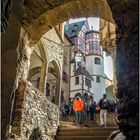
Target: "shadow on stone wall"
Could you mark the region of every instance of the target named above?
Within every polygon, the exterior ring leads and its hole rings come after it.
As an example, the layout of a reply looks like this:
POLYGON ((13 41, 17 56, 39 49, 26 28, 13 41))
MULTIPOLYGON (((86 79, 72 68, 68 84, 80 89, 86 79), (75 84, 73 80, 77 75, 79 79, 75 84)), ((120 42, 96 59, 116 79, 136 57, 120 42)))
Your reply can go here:
POLYGON ((41 131, 40 131, 38 127, 34 129, 33 130, 33 131, 29 138, 29 140, 43 140, 41 131))

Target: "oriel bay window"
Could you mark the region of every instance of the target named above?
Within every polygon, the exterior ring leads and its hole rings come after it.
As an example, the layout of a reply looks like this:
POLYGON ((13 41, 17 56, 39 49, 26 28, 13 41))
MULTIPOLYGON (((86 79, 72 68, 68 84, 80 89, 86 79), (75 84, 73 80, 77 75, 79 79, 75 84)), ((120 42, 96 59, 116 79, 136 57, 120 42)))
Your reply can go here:
POLYGON ((91 88, 91 80, 89 80, 89 79, 85 77, 85 85, 91 88))

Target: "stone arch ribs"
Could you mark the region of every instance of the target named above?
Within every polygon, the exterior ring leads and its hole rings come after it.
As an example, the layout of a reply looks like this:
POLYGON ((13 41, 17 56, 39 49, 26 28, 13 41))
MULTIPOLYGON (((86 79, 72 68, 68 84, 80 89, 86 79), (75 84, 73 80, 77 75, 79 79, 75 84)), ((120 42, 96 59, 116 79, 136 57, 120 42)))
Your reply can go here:
POLYGON ((35 67, 29 70, 29 74, 28 79, 29 81, 31 77, 37 73, 39 73, 41 68, 42 67, 37 66, 39 67, 35 67))
POLYGON ((41 70, 40 81, 39 85, 39 89, 43 92, 44 92, 45 81, 46 71, 47 64, 47 60, 44 48, 41 42, 38 42, 37 44, 42 58, 44 61, 44 63, 42 63, 41 70))
POLYGON ((65 0, 58 1, 60 0, 53 0, 51 5, 46 2, 48 1, 44 2, 37 0, 33 0, 31 1, 25 0, 25 10, 23 20, 23 26, 28 32, 29 39, 34 40, 32 41, 37 42, 41 37, 44 34, 51 28, 69 19, 70 18, 87 17, 90 16, 97 16, 101 18, 105 19, 110 22, 115 23, 112 17, 112 14, 107 2, 106 1, 106 0, 65 0))

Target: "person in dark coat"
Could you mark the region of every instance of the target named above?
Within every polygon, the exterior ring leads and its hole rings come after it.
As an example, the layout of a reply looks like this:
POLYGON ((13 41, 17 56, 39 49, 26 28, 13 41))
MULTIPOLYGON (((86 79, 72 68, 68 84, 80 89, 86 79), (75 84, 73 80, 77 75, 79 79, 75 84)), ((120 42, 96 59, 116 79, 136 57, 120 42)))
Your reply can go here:
POLYGON ((95 118, 94 117, 96 109, 96 104, 92 102, 91 102, 89 106, 90 118, 93 122, 95 118))

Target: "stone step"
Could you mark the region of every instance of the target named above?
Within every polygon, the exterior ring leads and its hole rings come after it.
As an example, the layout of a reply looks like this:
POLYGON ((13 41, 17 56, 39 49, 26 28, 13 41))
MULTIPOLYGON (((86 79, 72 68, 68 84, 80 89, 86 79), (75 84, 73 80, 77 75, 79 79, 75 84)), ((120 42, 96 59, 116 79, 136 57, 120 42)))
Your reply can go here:
POLYGON ((108 137, 106 136, 68 136, 70 137, 66 136, 57 136, 56 140, 107 140, 108 137))
POLYGON ((59 127, 58 132, 95 132, 100 131, 109 132, 110 131, 111 132, 118 129, 117 127, 113 127, 103 128, 97 127, 94 127, 90 128, 60 128, 59 127))
MULTIPOLYGON (((67 122, 61 121, 59 127, 60 128, 68 128, 68 127, 72 128, 77 127, 76 124, 77 123, 67 122)), ((99 124, 93 123, 86 123, 88 124, 85 123, 80 125, 83 127, 99 127, 99 124)), ((108 124, 108 127, 117 127, 117 125, 113 124, 112 125, 108 124)))
MULTIPOLYGON (((77 128, 77 125, 75 124, 73 125, 60 125, 59 128, 62 129, 72 129, 77 128)), ((101 126, 93 124, 87 125, 89 124, 85 125, 87 124, 83 125, 81 125, 81 128, 92 128, 96 127, 96 128, 101 126)), ((115 128, 118 126, 109 126, 107 127, 115 128)))
POLYGON ((90 132, 59 132, 58 131, 57 136, 109 136, 110 135, 112 131, 106 131, 108 132, 104 131, 97 131, 93 132, 89 131, 90 132))
POLYGON ((85 127, 82 125, 79 127, 76 126, 75 123, 63 122, 62 124, 61 122, 57 132, 56 140, 106 140, 112 132, 113 131, 117 130, 119 128, 115 126, 113 128, 112 126, 110 127, 104 128, 103 126, 102 128, 98 126, 93 125, 95 126, 93 127, 94 126, 90 127, 85 127))

